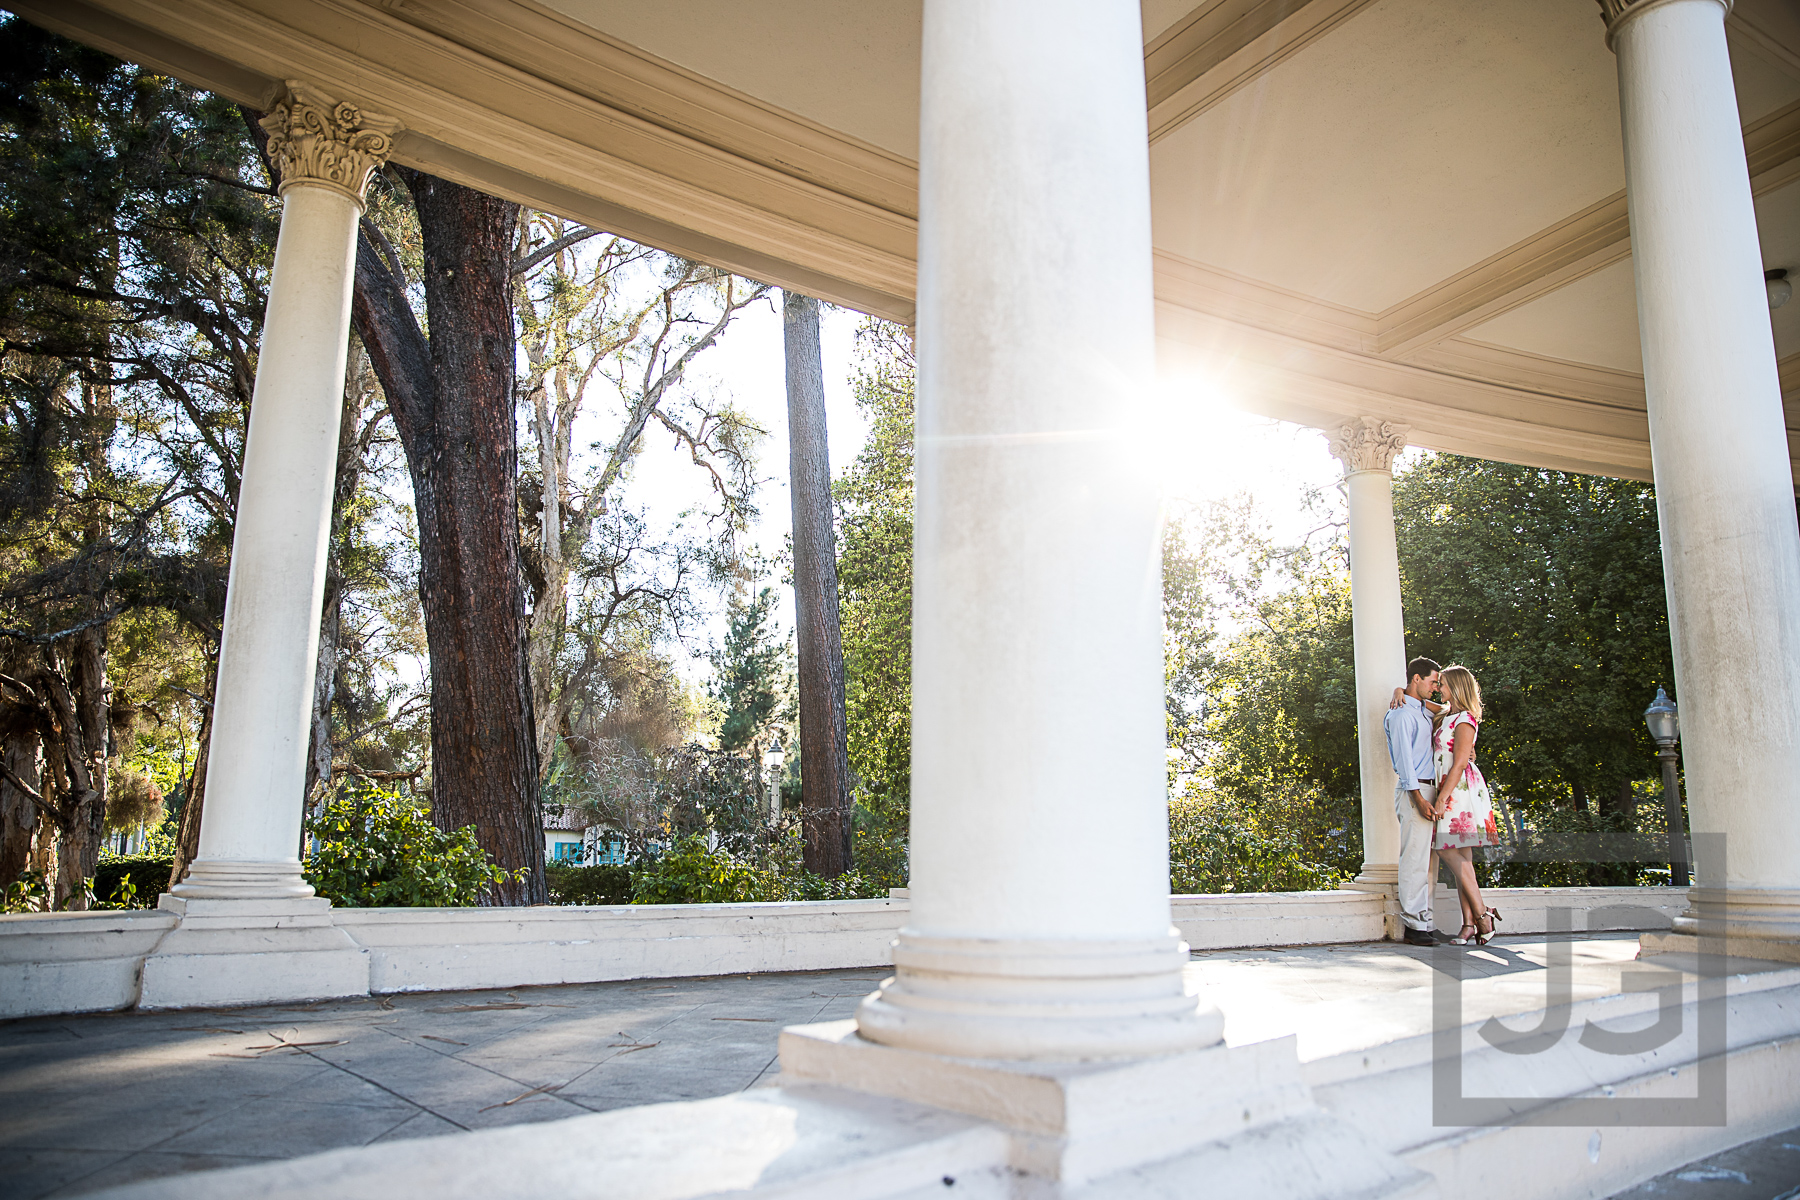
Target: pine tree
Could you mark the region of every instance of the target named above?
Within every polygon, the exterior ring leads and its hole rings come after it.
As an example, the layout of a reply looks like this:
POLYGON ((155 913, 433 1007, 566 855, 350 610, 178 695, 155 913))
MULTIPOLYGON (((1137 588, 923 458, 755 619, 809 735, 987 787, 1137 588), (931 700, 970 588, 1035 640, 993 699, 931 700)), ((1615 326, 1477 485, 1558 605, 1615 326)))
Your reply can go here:
POLYGON ((763 587, 749 603, 734 602, 728 611, 725 639, 710 658, 716 676, 709 691, 720 702, 724 713, 719 735, 720 750, 736 751, 752 744, 775 715, 785 685, 787 647, 778 640, 772 614, 776 597, 773 588, 763 587))

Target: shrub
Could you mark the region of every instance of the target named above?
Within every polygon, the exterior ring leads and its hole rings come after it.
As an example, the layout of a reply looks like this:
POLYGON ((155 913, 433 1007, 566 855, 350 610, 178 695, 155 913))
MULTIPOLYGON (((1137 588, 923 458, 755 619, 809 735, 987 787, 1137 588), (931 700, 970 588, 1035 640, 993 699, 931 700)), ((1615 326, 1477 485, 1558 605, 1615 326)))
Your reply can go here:
POLYGON ((1258 831, 1246 806, 1218 797, 1191 794, 1170 802, 1170 851, 1171 891, 1176 894, 1319 890, 1335 888, 1346 876, 1333 866, 1306 861, 1294 846, 1258 831))
POLYGON ((773 872, 742 864, 725 852, 709 850, 703 837, 691 836, 680 840, 670 851, 643 868, 631 871, 633 904, 727 903, 781 900, 779 881, 773 872))
POLYGON ((157 906, 159 896, 168 890, 173 864, 172 856, 150 855, 117 855, 103 850, 92 881, 92 891, 99 904, 111 908, 153 908, 157 906))
POLYGON ((627 904, 632 902, 632 872, 628 866, 611 864, 586 866, 546 864, 546 873, 550 903, 557 905, 604 905, 627 904))
POLYGON ((508 878, 478 845, 475 828, 469 825, 450 834, 435 827, 420 806, 357 779, 305 824, 313 842, 303 872, 318 894, 340 907, 416 907, 471 906, 479 903, 490 888, 508 878))
POLYGON ((706 903, 730 903, 875 898, 887 895, 886 883, 854 870, 833 878, 820 877, 799 866, 799 833, 793 830, 777 850, 760 865, 740 860, 722 849, 709 850, 704 839, 696 835, 680 840, 667 854, 631 871, 633 904, 706 903))

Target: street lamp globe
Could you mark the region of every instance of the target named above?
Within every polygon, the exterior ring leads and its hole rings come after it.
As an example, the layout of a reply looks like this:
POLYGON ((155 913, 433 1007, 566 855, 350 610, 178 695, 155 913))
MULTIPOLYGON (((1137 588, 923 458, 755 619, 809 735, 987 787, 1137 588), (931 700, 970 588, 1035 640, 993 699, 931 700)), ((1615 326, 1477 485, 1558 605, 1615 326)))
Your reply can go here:
POLYGON ((1652 737, 1660 746, 1672 746, 1679 738, 1679 722, 1677 706, 1666 694, 1663 688, 1659 686, 1655 699, 1643 715, 1652 737))

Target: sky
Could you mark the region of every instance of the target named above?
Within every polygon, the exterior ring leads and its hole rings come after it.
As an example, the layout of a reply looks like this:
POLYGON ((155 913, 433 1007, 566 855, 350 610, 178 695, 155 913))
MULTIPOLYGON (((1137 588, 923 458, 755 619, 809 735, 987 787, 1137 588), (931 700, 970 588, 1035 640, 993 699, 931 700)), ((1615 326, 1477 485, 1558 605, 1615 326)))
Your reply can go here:
MULTIPOLYGON (((1233 408, 1229 395, 1212 394, 1203 403, 1176 402, 1170 394, 1160 424, 1173 434, 1145 450, 1147 464, 1159 472, 1169 493, 1198 502, 1250 492, 1277 541, 1297 541, 1318 523, 1318 516, 1302 507, 1308 489, 1335 486, 1341 472, 1318 431, 1255 416, 1233 408)), ((727 398, 769 434, 761 446, 759 502, 760 515, 749 536, 765 556, 778 555, 791 528, 783 335, 780 314, 774 304, 759 304, 741 315, 691 369, 692 386, 727 398)), ((869 427, 854 403, 850 383, 855 367, 854 336, 861 314, 826 307, 822 313, 821 337, 832 472, 839 477, 863 446, 869 427)), ((668 439, 651 437, 638 461, 628 492, 631 504, 644 506, 654 523, 672 522, 683 509, 707 502, 709 481, 668 439)), ((709 674, 704 658, 691 657, 722 635, 723 619, 716 614, 691 640, 688 655, 676 654, 680 671, 690 683, 698 683, 709 674)), ((773 577, 766 581, 781 589, 781 625, 793 629, 792 591, 773 577)))

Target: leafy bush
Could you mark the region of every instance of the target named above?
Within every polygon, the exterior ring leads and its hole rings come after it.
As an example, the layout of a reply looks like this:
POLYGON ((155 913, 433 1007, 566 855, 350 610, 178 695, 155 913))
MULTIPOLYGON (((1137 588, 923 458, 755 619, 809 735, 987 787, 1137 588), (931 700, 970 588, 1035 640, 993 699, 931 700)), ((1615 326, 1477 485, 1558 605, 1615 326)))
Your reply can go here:
POLYGON ((628 866, 615 864, 584 866, 546 864, 546 873, 550 903, 557 905, 611 905, 632 903, 632 871, 628 866))
POLYGON ((1502 847, 1477 853, 1477 876, 1482 886, 1525 887, 1642 886, 1670 883, 1668 867, 1659 861, 1667 851, 1667 826, 1660 795, 1647 786, 1640 786, 1634 807, 1626 811, 1594 812, 1542 800, 1517 803, 1501 810, 1502 847), (1625 861, 1588 861, 1599 852, 1617 850, 1625 861))
POLYGON ((174 857, 158 855, 117 855, 103 850, 92 881, 92 892, 101 906, 112 908, 155 908, 160 895, 168 890, 174 857))
POLYGON ((1292 844, 1258 830, 1248 806, 1215 796, 1191 793, 1170 803, 1170 849, 1171 891, 1176 894, 1319 890, 1335 888, 1347 875, 1333 866, 1307 861, 1292 844))
POLYGON ((448 834, 431 823, 423 807, 357 779, 305 824, 313 845, 304 865, 304 875, 318 893, 339 907, 418 907, 478 905, 490 888, 508 879, 479 846, 473 825, 448 834))
POLYGON ((797 831, 783 842, 781 850, 759 865, 739 859, 724 850, 709 850, 704 839, 696 836, 681 840, 669 852, 631 871, 633 904, 733 903, 872 898, 886 896, 886 884, 854 870, 831 879, 816 875, 800 867, 797 831))
POLYGON ((682 839, 671 850, 642 869, 631 871, 633 904, 728 903, 780 900, 778 879, 773 872, 744 864, 722 851, 709 850, 703 837, 694 836, 682 839))
POLYGON ((16 880, 6 887, 4 895, 4 912, 9 914, 50 911, 50 891, 48 882, 42 873, 31 869, 24 869, 16 880))

